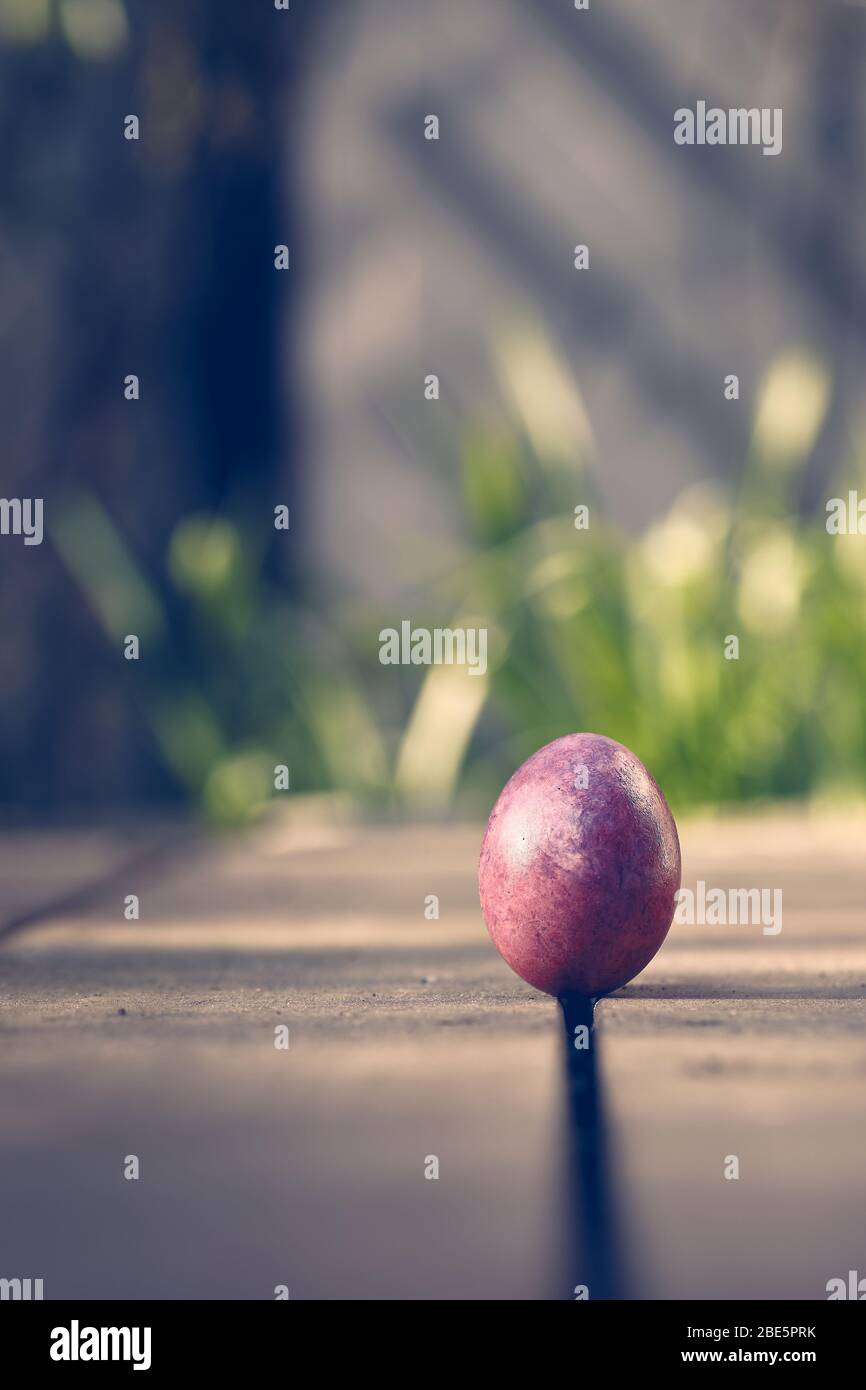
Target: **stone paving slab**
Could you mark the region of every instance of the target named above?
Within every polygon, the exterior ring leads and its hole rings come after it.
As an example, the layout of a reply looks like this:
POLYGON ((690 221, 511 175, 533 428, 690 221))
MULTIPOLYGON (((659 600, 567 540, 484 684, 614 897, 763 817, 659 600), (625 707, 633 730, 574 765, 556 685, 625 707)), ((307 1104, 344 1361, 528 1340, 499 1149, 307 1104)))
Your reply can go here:
MULTIPOLYGON (((243 839, 193 840, 164 873, 152 868, 128 889, 141 895, 141 921, 125 922, 116 873, 106 896, 26 928, 0 947, 0 1220, 4 1274, 44 1278, 47 1297, 270 1297, 281 1282, 300 1298, 567 1298, 573 1273, 564 1250, 563 1128, 560 1027, 555 1003, 516 980, 489 945, 477 906, 474 879, 479 827, 271 825, 243 839), (142 1160, 138 1183, 122 1178, 128 1153, 142 1160), (440 919, 426 920, 423 902, 431 892, 440 897, 440 919), (274 1028, 289 1026, 289 1051, 274 1050, 274 1028), (423 1176, 430 1155, 441 1162, 437 1183, 423 1176)), ((684 882, 783 888, 783 930, 766 937, 758 926, 674 927, 662 952, 638 980, 598 1006, 602 1091, 613 1137, 614 1185, 632 1294, 643 1297, 823 1297, 827 1279, 866 1266, 866 863, 863 820, 792 817, 688 825, 683 832, 684 882), (739 1181, 722 1176, 729 1154, 740 1158, 739 1181)), ((127 863, 130 836, 0 838, 0 866, 15 910, 127 863)))

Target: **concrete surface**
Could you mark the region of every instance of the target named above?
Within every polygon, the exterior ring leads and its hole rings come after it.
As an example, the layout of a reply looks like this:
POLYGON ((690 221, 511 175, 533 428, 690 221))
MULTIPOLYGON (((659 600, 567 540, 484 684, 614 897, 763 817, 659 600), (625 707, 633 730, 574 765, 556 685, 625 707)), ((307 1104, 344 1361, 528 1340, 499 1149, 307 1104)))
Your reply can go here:
MULTIPOLYGON (((479 827, 294 827, 274 824, 240 840, 176 842, 172 864, 123 871, 148 836, 3 836, 0 869, 9 916, 95 877, 108 878, 104 895, 18 932, 0 945, 0 1230, 0 1277, 43 1277, 46 1297, 272 1298, 279 1284, 294 1298, 563 1298, 581 1277, 564 1243, 561 1036, 556 1005, 513 977, 488 943, 474 893, 479 827), (123 898, 140 893, 141 920, 124 921, 123 898), (126 1156, 140 1158, 140 1180, 123 1178, 126 1156), (274 1049, 274 1028, 289 1026, 289 1050, 274 1049), (423 916, 428 893, 440 898, 439 920, 423 916), (423 1176, 432 1155, 440 1159, 439 1181, 423 1176)), ((782 887, 782 933, 764 937, 759 926, 674 927, 660 955, 636 982, 598 1006, 599 1057, 629 1293, 639 1297, 823 1298, 827 1279, 866 1267, 866 969, 864 821, 775 818, 691 825, 683 833, 685 884, 782 887), (739 1180, 722 1175, 731 1154, 740 1160, 739 1180)))

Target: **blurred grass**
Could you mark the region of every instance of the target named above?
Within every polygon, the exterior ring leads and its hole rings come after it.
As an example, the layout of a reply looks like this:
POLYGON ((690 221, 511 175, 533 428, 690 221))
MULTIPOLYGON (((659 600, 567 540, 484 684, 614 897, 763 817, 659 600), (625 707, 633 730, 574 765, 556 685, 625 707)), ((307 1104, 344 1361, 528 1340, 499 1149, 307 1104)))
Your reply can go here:
MULTIPOLYGON (((468 422, 455 428, 452 444, 454 497, 466 530, 463 559, 402 610, 418 626, 487 626, 490 664, 484 679, 448 668, 382 667, 378 631, 395 620, 317 582, 317 603, 291 597, 268 575, 262 532, 239 518, 192 516, 182 519, 169 544, 165 576, 148 585, 124 541, 94 498, 79 497, 53 540, 114 645, 131 630, 148 640, 136 689, 161 754, 190 798, 210 820, 235 824, 255 815, 273 796, 274 767, 288 765, 292 791, 348 791, 367 810, 485 810, 515 766, 544 742, 578 728, 605 733, 633 747, 657 778, 676 809, 784 797, 840 797, 862 793, 866 772, 866 537, 828 536, 824 514, 804 519, 798 513, 800 481, 828 409, 832 386, 821 360, 798 346, 779 355, 759 387, 750 447, 735 489, 701 481, 678 496, 668 514, 638 537, 627 537, 605 517, 593 480, 595 446, 579 388, 542 332, 525 323, 502 335, 491 357, 504 408, 495 425, 468 422), (589 526, 575 529, 575 507, 589 506, 589 526), (730 635, 739 639, 739 659, 723 656, 730 635)), ((859 481, 846 458, 835 490, 842 496, 859 481)))
POLYGON ((0 39, 16 44, 31 45, 58 37, 83 61, 105 62, 117 56, 129 42, 130 28, 124 0, 0 0, 0 39))

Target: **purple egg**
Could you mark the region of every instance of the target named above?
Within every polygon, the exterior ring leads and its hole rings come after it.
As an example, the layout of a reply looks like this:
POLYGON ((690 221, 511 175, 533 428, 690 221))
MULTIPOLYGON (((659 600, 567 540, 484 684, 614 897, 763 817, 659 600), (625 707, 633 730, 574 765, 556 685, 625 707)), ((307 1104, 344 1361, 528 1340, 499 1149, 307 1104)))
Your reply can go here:
POLYGON ((639 973, 659 950, 672 920, 682 869, 676 824, 660 788, 638 758, 626 747, 602 735, 578 733, 561 737, 533 754, 510 778, 492 810, 481 849, 479 886, 482 910, 492 940, 507 963, 528 983, 555 996, 571 992, 595 996, 618 988, 639 973))

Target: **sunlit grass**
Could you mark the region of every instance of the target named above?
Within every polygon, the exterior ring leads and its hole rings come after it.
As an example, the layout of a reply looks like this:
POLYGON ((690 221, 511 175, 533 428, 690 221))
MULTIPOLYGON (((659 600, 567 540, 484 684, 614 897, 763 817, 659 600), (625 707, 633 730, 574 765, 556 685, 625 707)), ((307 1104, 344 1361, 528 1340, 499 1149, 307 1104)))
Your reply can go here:
MULTIPOLYGON (((383 614, 361 597, 335 593, 327 576, 317 576, 316 602, 301 600, 268 576, 261 531, 234 517, 191 516, 180 520, 168 547, 161 596, 97 502, 83 497, 69 508, 54 540, 113 644, 138 625, 148 642, 149 668, 137 686, 161 756, 206 816, 221 823, 242 823, 274 798, 273 768, 282 763, 291 769, 291 792, 349 794, 358 806, 379 811, 484 810, 514 766, 542 743, 571 730, 591 729, 622 740, 643 758, 678 809, 786 798, 845 797, 864 788, 866 767, 866 537, 828 535, 824 515, 797 515, 797 481, 815 445, 830 400, 831 384, 822 362, 799 347, 783 352, 759 385, 751 442, 738 479, 692 485, 642 535, 626 536, 604 513, 594 481, 595 447, 585 405, 566 365, 536 328, 510 328, 491 354, 504 405, 494 423, 469 420, 455 429, 453 499, 466 531, 463 556, 418 596, 412 619, 419 625, 487 626, 490 664, 484 677, 447 667, 383 667, 378 660, 383 614), (591 508, 587 530, 573 525, 577 502, 591 508), (725 659, 733 637, 740 643, 737 659, 725 659)), ((856 460, 845 459, 832 486, 842 495, 864 477, 856 460)))

